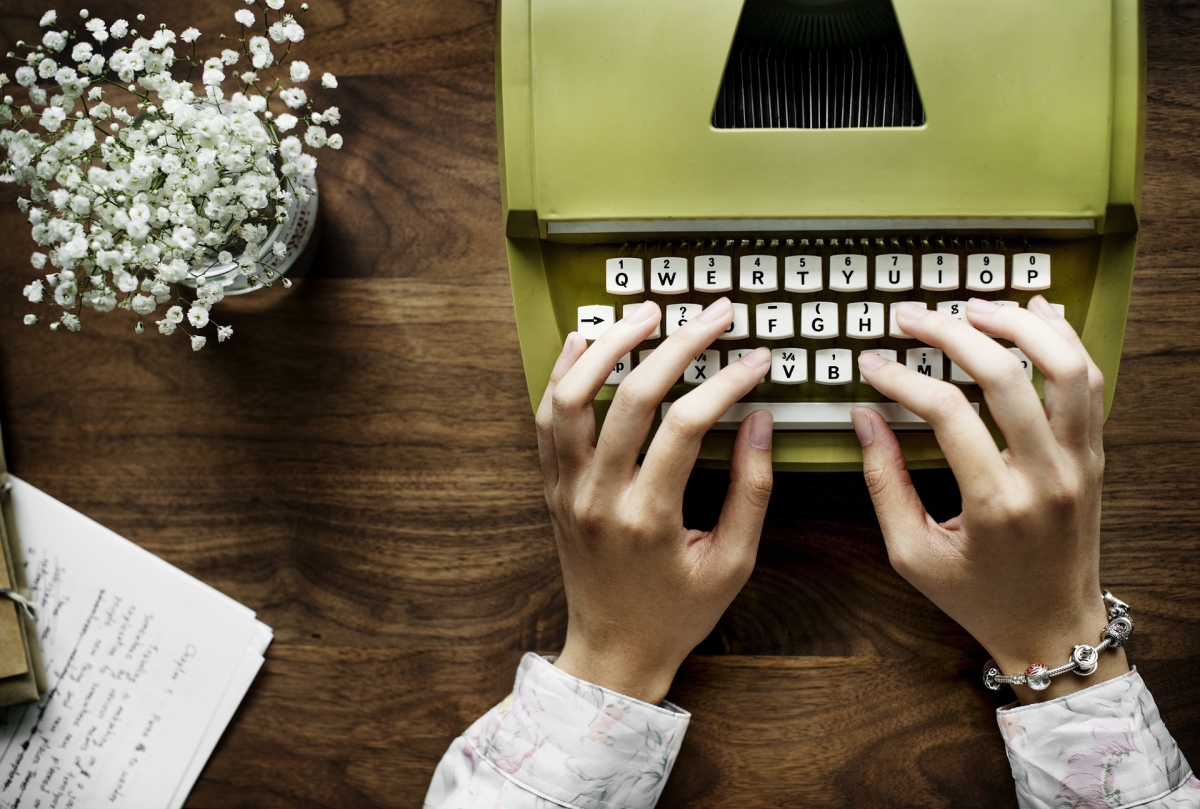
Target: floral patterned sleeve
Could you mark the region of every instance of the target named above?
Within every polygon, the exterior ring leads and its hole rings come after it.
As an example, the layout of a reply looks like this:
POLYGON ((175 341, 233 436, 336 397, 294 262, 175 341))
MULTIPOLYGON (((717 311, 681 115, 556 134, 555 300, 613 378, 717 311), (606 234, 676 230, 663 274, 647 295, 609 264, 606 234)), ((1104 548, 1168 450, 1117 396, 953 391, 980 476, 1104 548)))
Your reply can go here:
POLYGON ((1200 806, 1200 783, 1161 720, 1155 703, 1139 674, 1135 671, 1054 701, 1018 707, 1009 706, 996 711, 1016 785, 1017 800, 1022 809, 1063 809, 1067 807, 1145 807, 1149 809, 1177 809, 1200 806))
POLYGON ((691 715, 666 701, 657 707, 576 679, 535 654, 526 654, 519 665, 513 692, 453 742, 437 768, 424 802, 425 809, 554 809, 559 806, 574 809, 651 809, 656 803, 674 763, 691 715))

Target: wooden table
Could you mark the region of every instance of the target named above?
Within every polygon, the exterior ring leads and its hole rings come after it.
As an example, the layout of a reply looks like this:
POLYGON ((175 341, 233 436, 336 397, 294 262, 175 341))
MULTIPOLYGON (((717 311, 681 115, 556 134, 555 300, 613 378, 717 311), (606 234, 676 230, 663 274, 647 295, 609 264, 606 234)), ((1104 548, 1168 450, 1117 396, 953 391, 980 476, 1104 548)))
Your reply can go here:
MULTIPOLYGON (((311 1, 303 59, 339 75, 346 149, 321 155, 321 243, 308 281, 219 304, 236 337, 193 355, 181 337, 135 336, 130 312, 90 318, 75 336, 20 325, 31 243, 11 186, 0 189, 0 409, 12 469, 23 478, 258 611, 276 633, 265 667, 192 794, 189 807, 418 807, 434 765, 453 737, 507 692, 521 652, 558 650, 564 635, 564 598, 541 487, 532 420, 518 350, 500 224, 493 94, 493 4, 484 0, 410 0, 404 3, 311 1)), ((890 806, 1011 807, 1014 793, 992 712, 998 701, 977 684, 984 654, 968 636, 890 570, 860 476, 779 474, 755 575, 710 639, 687 661, 670 696, 695 714, 662 807, 890 806)), ((1148 134, 1143 232, 1120 383, 1107 432, 1103 581, 1135 607, 1139 630, 1130 651, 1185 753, 1200 764, 1200 564, 1200 435, 1198 431, 1200 272, 1200 9, 1180 0, 1151 0, 1148 134)), ((173 28, 232 29, 233 0, 153 5, 100 0, 89 7, 99 17, 163 14, 173 28)), ((7 0, 0 17, 0 52, 34 33, 42 2, 7 0)), ((698 471, 691 485, 690 519, 711 520, 707 504, 724 491, 725 474, 698 471)), ((957 493, 945 472, 920 474, 920 488, 937 514, 953 513, 957 493)))

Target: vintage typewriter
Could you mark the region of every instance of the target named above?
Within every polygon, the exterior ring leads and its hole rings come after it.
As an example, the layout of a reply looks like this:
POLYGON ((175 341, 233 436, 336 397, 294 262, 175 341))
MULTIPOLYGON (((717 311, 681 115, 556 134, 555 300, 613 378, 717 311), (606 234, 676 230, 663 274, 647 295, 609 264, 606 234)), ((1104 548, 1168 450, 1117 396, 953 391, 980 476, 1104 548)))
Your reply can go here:
MULTIPOLYGON (((860 380, 855 357, 861 351, 881 351, 925 373, 959 384, 989 419, 980 389, 948 357, 907 337, 891 319, 894 305, 907 299, 958 316, 971 295, 1022 306, 1038 291, 1061 308, 1106 375, 1106 410, 1112 403, 1135 259, 1144 139, 1144 27, 1139 0, 603 0, 502 0, 498 14, 497 86, 502 202, 515 310, 530 396, 536 409, 565 336, 574 329, 593 340, 629 307, 648 298, 660 302, 665 333, 724 294, 736 303, 731 331, 694 361, 663 407, 752 347, 773 348, 771 374, 705 438, 701 463, 727 462, 737 422, 754 409, 769 407, 776 417, 775 464, 780 469, 851 469, 861 462, 848 413, 858 403, 877 407, 899 431, 911 467, 945 463, 928 425, 860 380)), ((620 382, 666 334, 662 332, 618 363, 595 405, 601 420, 620 382)))

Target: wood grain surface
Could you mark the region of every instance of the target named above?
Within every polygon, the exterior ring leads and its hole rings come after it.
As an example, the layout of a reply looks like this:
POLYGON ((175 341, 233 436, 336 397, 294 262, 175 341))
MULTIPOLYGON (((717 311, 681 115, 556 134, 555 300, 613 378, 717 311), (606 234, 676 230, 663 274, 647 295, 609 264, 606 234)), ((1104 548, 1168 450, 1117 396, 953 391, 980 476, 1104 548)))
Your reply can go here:
MULTIPOLYGON (((133 320, 120 314, 88 318, 80 335, 21 326, 31 243, 11 187, 0 187, 0 415, 14 473, 254 609, 277 632, 266 665, 189 799, 189 807, 417 807, 441 752, 477 715, 504 696, 523 650, 556 651, 565 633, 564 600, 540 483, 532 418, 523 380, 500 228, 493 91, 494 5, 486 0, 311 0, 303 59, 339 75, 345 150, 321 155, 321 239, 309 277, 298 284, 219 304, 235 327, 234 341, 192 354, 182 339, 132 334, 133 320)), ((695 716, 661 807, 1013 807, 1013 789, 992 712, 1000 700, 977 685, 984 654, 968 636, 891 571, 861 478, 848 474, 779 474, 756 573, 716 630, 684 667, 670 696, 695 716)), ((1120 383, 1107 431, 1103 580, 1135 607, 1139 630, 1130 650, 1185 754, 1200 762, 1200 538, 1200 236, 1200 1, 1148 0, 1149 101, 1143 229, 1120 383)), ((177 28, 233 29, 234 0, 144 4, 98 0, 88 8, 105 19, 144 12, 177 28)), ((0 52, 34 33, 42 2, 0 2, 0 52)), ((711 521, 727 475, 701 470, 689 488, 689 520, 711 521)), ((920 473, 918 485, 935 513, 953 514, 958 494, 948 472, 920 473)))

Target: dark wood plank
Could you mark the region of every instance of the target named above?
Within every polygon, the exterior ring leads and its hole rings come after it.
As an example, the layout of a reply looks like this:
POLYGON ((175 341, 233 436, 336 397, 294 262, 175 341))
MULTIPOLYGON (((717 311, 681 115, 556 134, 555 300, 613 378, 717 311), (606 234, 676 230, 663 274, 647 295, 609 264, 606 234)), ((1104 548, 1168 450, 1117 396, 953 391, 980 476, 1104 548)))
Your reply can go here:
MULTIPOLYGON (((304 59, 339 74, 346 149, 322 155, 322 237, 308 281, 220 305, 237 332, 233 342, 192 355, 181 340, 134 334, 127 316, 91 317, 77 336, 20 326, 30 240, 10 187, 0 187, 0 412, 15 473, 259 611, 278 632, 265 668, 189 801, 195 807, 370 807, 419 805, 435 761, 453 737, 506 692, 522 650, 555 651, 564 634, 563 596, 545 507, 507 282, 496 176, 492 49, 494 7, 484 0, 312 1, 304 59)), ((757 569, 745 591, 681 673, 671 697, 694 712, 693 724, 663 806, 1013 806, 1012 788, 991 713, 997 702, 975 684, 983 653, 965 634, 890 570, 870 505, 858 475, 779 475, 757 569)), ((1131 649, 1184 752, 1200 761, 1199 676, 1190 662, 1200 655, 1200 442, 1196 380, 1200 378, 1200 243, 1192 236, 1200 205, 1200 2, 1149 0, 1150 61, 1145 210, 1125 354, 1107 438, 1103 579, 1136 607, 1139 631, 1131 649)), ((174 26, 232 24, 233 0, 201 0, 149 9, 174 26)), ((712 520, 728 476, 703 469, 692 476, 687 511, 696 525, 712 520)), ((35 33, 42 2, 9 0, 0 11, 0 50, 35 33)), ((934 513, 949 517, 958 505, 953 476, 944 471, 919 474, 918 486, 934 513)), ((99 0, 92 13, 133 19, 139 3, 99 0)))

